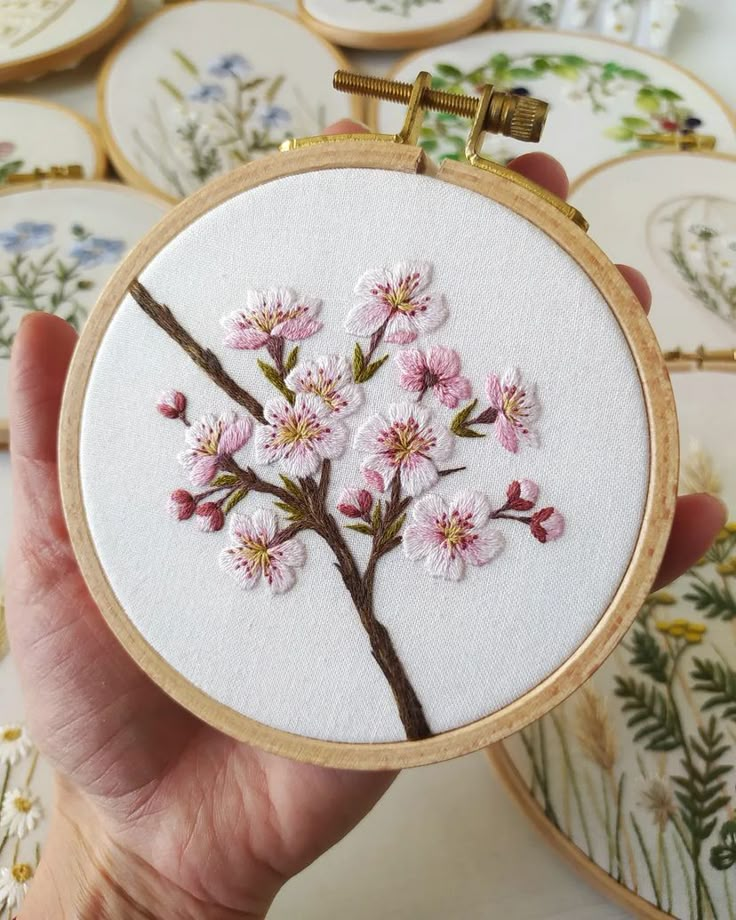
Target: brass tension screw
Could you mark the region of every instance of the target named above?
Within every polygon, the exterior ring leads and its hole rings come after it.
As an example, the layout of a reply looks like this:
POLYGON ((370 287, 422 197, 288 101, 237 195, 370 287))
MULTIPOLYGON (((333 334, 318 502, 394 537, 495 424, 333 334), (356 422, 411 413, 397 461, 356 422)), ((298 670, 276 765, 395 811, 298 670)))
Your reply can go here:
MULTIPOLYGON (((482 130, 529 142, 539 142, 548 112, 548 104, 536 98, 495 91, 482 130)), ((338 70, 333 77, 333 87, 339 91, 408 105, 411 99, 413 84, 338 70)), ((446 113, 469 119, 475 119, 480 101, 475 97, 426 88, 419 99, 419 105, 424 109, 446 113)))

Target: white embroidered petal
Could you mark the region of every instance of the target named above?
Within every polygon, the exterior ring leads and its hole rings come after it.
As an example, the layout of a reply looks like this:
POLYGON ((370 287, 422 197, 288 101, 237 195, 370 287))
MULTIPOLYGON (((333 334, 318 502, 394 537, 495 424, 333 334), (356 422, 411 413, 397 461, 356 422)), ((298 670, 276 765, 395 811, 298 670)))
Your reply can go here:
POLYGON ((500 531, 486 529, 476 534, 474 539, 464 551, 464 557, 467 562, 476 566, 481 566, 491 561, 502 552, 505 546, 505 538, 500 531))
POLYGON ((479 527, 487 522, 490 512, 490 505, 486 496, 479 492, 463 492, 455 495, 450 504, 450 513, 456 511, 461 517, 469 519, 473 527, 479 527))
POLYGON ((435 441, 435 445, 431 451, 432 458, 435 462, 446 460, 452 453, 454 449, 454 439, 448 429, 433 425, 432 430, 435 441))
POLYGON ((409 525, 405 530, 403 535, 402 542, 403 551, 407 558, 413 561, 419 560, 428 555, 432 545, 430 532, 419 525, 409 525))
POLYGON ((25 727, 21 724, 15 723, 0 727, 0 764, 13 766, 29 754, 33 745, 25 727))
POLYGON ((430 494, 416 502, 412 510, 412 519, 415 524, 423 528, 433 528, 436 521, 448 512, 447 504, 441 496, 434 494, 430 494))
POLYGON ((320 436, 315 448, 316 452, 322 457, 328 459, 334 459, 342 456, 348 442, 349 434, 347 428, 341 423, 331 420, 325 427, 323 432, 320 436))
POLYGON ((315 474, 321 465, 322 459, 311 444, 294 444, 286 449, 280 459, 280 465, 286 474, 293 478, 303 478, 315 474))
POLYGON ((251 526, 254 534, 257 540, 266 543, 271 543, 277 534, 278 524, 276 516, 270 509, 258 509, 251 515, 251 526))
POLYGON ((0 810, 0 828, 5 829, 9 835, 22 839, 29 833, 35 829, 41 819, 43 813, 38 799, 27 789, 14 788, 8 791, 3 798, 0 810))
POLYGON ((233 578, 242 589, 251 590, 257 585, 261 574, 261 569, 245 553, 242 547, 229 547, 221 551, 218 561, 221 569, 233 578))
POLYGON ((273 557, 284 565, 294 567, 302 567, 306 561, 306 548, 300 539, 292 538, 276 545, 273 549, 273 557))
POLYGON ((465 563, 461 554, 449 552, 444 545, 435 545, 429 550, 424 564, 427 571, 434 577, 442 578, 455 581, 461 579, 465 571, 465 563))
POLYGON ((402 485, 406 493, 411 496, 419 495, 435 484, 439 478, 436 467, 430 460, 423 457, 412 458, 412 462, 402 464, 400 475, 402 485))
POLYGON ((387 420, 379 414, 375 414, 366 420, 355 433, 353 443, 354 449, 375 452, 380 450, 381 445, 379 440, 383 432, 388 426, 387 420))
POLYGON ((282 594, 289 590, 296 583, 296 574, 293 568, 287 565, 282 565, 277 559, 272 559, 270 566, 264 573, 264 578, 272 594, 282 594))

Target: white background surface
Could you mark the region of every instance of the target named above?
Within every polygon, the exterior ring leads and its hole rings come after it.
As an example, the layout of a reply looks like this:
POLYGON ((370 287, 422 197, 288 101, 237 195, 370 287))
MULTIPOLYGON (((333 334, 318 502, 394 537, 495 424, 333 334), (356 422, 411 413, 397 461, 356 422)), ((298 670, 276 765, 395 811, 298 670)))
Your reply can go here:
MULTIPOLYGON (((284 889, 270 915, 275 920, 377 920, 563 920, 622 920, 629 915, 596 893, 547 847, 493 777, 483 753, 450 763, 404 773, 370 816, 350 836, 284 889)), ((719 0, 690 0, 673 40, 670 56, 708 82, 732 105, 736 105, 733 52, 736 29, 736 4, 719 0)), ((8 91, 41 94, 95 117, 94 75, 100 55, 72 73, 46 78, 28 86, 3 87, 8 91)), ((5 550, 9 533, 6 458, 0 457, 0 553, 5 550)), ((379 72, 398 59, 396 55, 352 55, 356 64, 379 72)), ((150 11, 159 5, 151 0, 137 0, 138 12, 150 11)), ((295 5, 287 0, 274 4, 290 10, 295 5)))

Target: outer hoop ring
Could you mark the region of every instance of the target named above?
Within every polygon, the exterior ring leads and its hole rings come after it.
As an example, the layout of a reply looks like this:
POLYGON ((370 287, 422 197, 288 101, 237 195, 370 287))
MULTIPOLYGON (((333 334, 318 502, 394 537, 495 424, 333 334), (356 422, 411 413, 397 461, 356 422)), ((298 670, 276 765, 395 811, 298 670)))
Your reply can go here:
POLYGON ((57 111, 63 114, 80 125, 88 136, 95 152, 95 159, 94 174, 86 178, 90 180, 102 179, 105 175, 107 170, 107 159, 104 146, 98 128, 87 118, 78 112, 65 106, 44 99, 28 96, 3 96, 1 101, 32 105, 57 111))
POLYGON ((675 508, 679 453, 673 396, 659 347, 641 307, 618 270, 579 228, 532 192, 474 167, 446 161, 438 171, 419 148, 366 141, 347 141, 307 147, 257 161, 210 183, 167 215, 122 264, 106 286, 85 327, 67 379, 60 428, 59 460, 62 498, 70 536, 85 580, 112 630, 139 665, 164 691, 200 718, 225 733, 279 755, 332 767, 384 770, 437 762, 477 750, 515 732, 553 707, 585 681, 615 647, 647 596, 665 549, 675 508), (651 448, 648 492, 642 528, 628 568, 608 609, 579 648, 552 674, 514 703, 473 723, 424 740, 368 744, 320 741, 271 728, 216 702, 182 677, 144 640, 118 602, 95 551, 84 508, 79 466, 79 447, 83 404, 95 353, 131 282, 163 247, 192 222, 234 195, 285 176, 336 168, 362 168, 436 174, 438 179, 490 197, 540 227, 571 255, 594 282, 621 325, 639 372, 647 411, 651 448))
MULTIPOLYGON (((120 54, 134 38, 156 19, 171 13, 175 9, 180 9, 195 4, 198 0, 187 0, 187 2, 163 7, 143 20, 125 34, 106 56, 99 73, 96 86, 98 120, 103 141, 111 162, 123 181, 132 186, 162 198, 172 204, 177 204, 181 199, 165 192, 138 170, 125 154, 115 139, 114 133, 106 115, 105 105, 109 75, 120 54)), ((336 68, 350 70, 351 64, 344 55, 327 40, 306 27, 297 17, 263 3, 240 0, 226 0, 247 7, 259 7, 298 24, 317 39, 334 58, 336 68)), ((364 116, 362 101, 354 95, 351 99, 352 117, 360 122, 364 116)))
MULTIPOLYGON (((165 200, 159 195, 146 194, 119 183, 102 180, 74 180, 44 180, 26 185, 9 186, 0 190, 0 204, 3 198, 33 190, 40 189, 45 190, 79 188, 83 189, 98 188, 107 190, 111 188, 121 191, 125 194, 132 194, 137 197, 148 197, 160 204, 166 204, 165 200)), ((5 450, 9 447, 9 427, 7 419, 0 417, 0 451, 5 450)))
POLYGON ((118 0, 118 4, 108 18, 91 31, 60 46, 27 58, 0 64, 0 83, 18 80, 25 80, 37 78, 48 72, 74 67, 87 56, 102 47, 114 38, 124 26, 129 16, 132 0, 118 0))
POLYGON ((480 0, 476 9, 460 18, 440 25, 398 32, 381 32, 361 31, 331 25, 320 20, 314 16, 306 9, 305 0, 298 0, 298 13, 302 21, 314 31, 335 43, 349 48, 382 51, 394 51, 424 48, 458 39, 478 30, 490 19, 495 5, 495 0, 480 0))

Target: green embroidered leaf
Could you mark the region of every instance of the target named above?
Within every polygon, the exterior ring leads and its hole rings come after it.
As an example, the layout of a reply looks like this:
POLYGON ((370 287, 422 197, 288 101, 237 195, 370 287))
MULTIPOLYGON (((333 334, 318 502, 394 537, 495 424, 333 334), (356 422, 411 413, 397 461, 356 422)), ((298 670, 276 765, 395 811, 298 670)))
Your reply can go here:
POLYGON ((659 683, 667 683, 669 675, 669 654, 661 649, 656 639, 649 633, 641 629, 637 629, 633 632, 631 649, 632 655, 630 661, 632 665, 639 668, 643 673, 659 683))
POLYGON ((534 79, 538 77, 538 72, 533 69, 525 67, 513 67, 509 69, 509 75, 515 79, 534 79))
POLYGON ((729 744, 723 744, 724 733, 718 731, 716 718, 712 715, 707 726, 699 728, 697 736, 690 736, 691 756, 681 759, 684 776, 673 776, 672 780, 677 788, 675 794, 679 804, 683 821, 693 838, 694 857, 699 853, 701 842, 707 839, 713 831, 717 822, 716 814, 729 803, 731 796, 726 791, 725 776, 733 769, 732 764, 718 763, 729 750, 729 744))
POLYGON ((361 375, 365 366, 365 359, 360 344, 356 342, 354 350, 352 367, 354 380, 357 382, 361 375))
POLYGON ((719 871, 724 871, 731 868, 736 862, 736 821, 729 820, 724 823, 720 830, 719 835, 722 843, 711 848, 710 855, 710 864, 719 871))
MULTIPOLYGON (((271 84, 266 91, 265 96, 267 102, 272 103, 280 90, 285 80, 285 75, 278 75, 273 80, 271 84)), ((261 78, 258 83, 263 82, 265 78, 261 78)))
POLYGON ((386 355, 364 368, 358 381, 356 378, 356 382, 364 383, 370 380, 380 368, 388 359, 390 355, 386 354, 386 355))
POLYGON ((290 404, 294 404, 295 395, 285 384, 276 368, 259 359, 257 362, 259 368, 268 381, 287 399, 290 404))
POLYGON ((706 618, 719 618, 725 621, 733 620, 736 616, 736 599, 731 595, 726 587, 721 589, 716 583, 710 582, 704 585, 692 583, 690 593, 683 595, 685 599, 693 602, 696 610, 703 611, 706 618))
POLYGON ((376 531, 380 528, 382 520, 382 511, 381 502, 382 501, 378 500, 375 505, 373 511, 371 519, 371 524, 372 528, 376 531))
POLYGON ((445 77, 457 80, 462 80, 464 75, 460 69, 453 65, 445 63, 440 63, 436 65, 437 73, 445 77))
POLYGON ((477 405, 477 399, 475 399, 455 415, 451 424, 451 430, 456 432, 456 428, 460 428, 464 426, 464 424, 477 405))
POLYGON ((185 101, 184 96, 181 92, 172 82, 165 78, 159 78, 158 83, 163 88, 178 102, 182 103, 185 101))
POLYGON ((194 62, 186 55, 181 51, 177 49, 172 52, 173 55, 179 62, 185 70, 195 77, 199 76, 199 70, 194 62))
POLYGON ((287 374, 296 366, 298 358, 299 348, 298 346, 295 346, 288 355, 284 364, 284 367, 287 374))
POLYGON ((302 491, 298 484, 285 475, 280 474, 279 478, 280 478, 286 490, 296 497, 301 499, 302 495, 302 491))
POLYGON ((237 476, 231 473, 220 472, 216 477, 211 484, 214 487, 222 487, 235 485, 238 480, 237 476))
POLYGON ((561 55, 560 59, 563 64, 574 67, 584 67, 588 64, 585 59, 576 55, 567 54, 561 55))
POLYGON ((364 534, 372 536, 374 532, 372 527, 366 524, 349 524, 345 526, 346 528, 364 534))
POLYGON ((725 707, 721 714, 723 718, 736 722, 736 672, 730 667, 717 662, 695 658, 693 662, 694 666, 691 672, 691 676, 694 682, 693 688, 696 692, 707 693, 709 697, 702 706, 702 710, 706 711, 718 707, 725 707))
POLYGON ((395 539, 400 532, 406 520, 407 515, 405 513, 401 515, 388 526, 384 532, 381 539, 381 544, 384 546, 395 539))
POLYGON ((630 714, 626 726, 635 730, 633 741, 643 741, 646 749, 658 751, 670 751, 682 746, 682 738, 676 716, 672 710, 664 693, 654 686, 648 688, 645 683, 632 678, 616 677, 615 695, 624 700, 622 712, 630 714))
POLYGON ((232 510, 248 495, 248 488, 240 488, 233 491, 223 504, 222 509, 223 513, 227 515, 232 510))
POLYGON ((20 171, 23 166, 23 160, 15 160, 4 163, 0 167, 0 184, 5 183, 10 176, 20 171))

